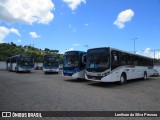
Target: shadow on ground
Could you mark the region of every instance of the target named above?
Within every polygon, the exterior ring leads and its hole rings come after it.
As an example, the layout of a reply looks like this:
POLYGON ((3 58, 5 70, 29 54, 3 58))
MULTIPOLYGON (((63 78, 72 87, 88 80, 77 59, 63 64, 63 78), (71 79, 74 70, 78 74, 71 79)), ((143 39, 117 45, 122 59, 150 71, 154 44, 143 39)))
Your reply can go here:
POLYGON ((88 80, 82 79, 68 79, 63 81, 74 82, 80 82, 78 83, 83 82, 90 82, 88 80))
POLYGON ((148 78, 147 80, 137 79, 132 80, 128 80, 127 82, 121 85, 117 82, 93 82, 88 84, 88 85, 98 87, 110 88, 114 87, 118 87, 127 86, 133 84, 140 84, 146 82, 151 82, 152 80, 156 80, 152 78, 148 78))

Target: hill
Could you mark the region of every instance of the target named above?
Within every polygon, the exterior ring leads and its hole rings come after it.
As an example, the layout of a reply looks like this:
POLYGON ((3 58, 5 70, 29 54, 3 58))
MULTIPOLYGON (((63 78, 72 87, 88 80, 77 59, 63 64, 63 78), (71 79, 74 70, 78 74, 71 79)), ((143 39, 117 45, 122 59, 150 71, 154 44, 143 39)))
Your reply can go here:
POLYGON ((8 57, 20 54, 30 55, 34 56, 35 60, 35 62, 42 62, 42 58, 44 55, 48 55, 59 54, 60 56, 60 63, 63 63, 63 56, 65 55, 57 53, 60 51, 58 50, 51 50, 47 48, 44 49, 46 50, 43 50, 36 48, 33 46, 27 46, 27 45, 25 46, 17 45, 12 42, 10 43, 1 43, 0 46, 0 61, 6 61, 6 60, 8 57))

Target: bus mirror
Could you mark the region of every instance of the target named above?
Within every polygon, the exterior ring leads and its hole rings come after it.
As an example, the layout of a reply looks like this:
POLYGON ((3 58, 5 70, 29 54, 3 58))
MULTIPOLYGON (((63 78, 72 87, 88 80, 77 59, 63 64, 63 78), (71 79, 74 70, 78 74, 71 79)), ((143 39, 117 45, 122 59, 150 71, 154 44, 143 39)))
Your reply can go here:
POLYGON ((82 57, 82 61, 85 65, 86 63, 86 55, 83 55, 82 57))

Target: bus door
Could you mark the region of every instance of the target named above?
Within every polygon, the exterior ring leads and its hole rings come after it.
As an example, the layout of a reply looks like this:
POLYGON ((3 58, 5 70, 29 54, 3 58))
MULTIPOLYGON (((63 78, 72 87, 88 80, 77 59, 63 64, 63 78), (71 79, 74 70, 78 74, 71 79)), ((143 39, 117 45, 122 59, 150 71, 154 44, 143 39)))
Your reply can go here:
POLYGON ((16 69, 16 58, 12 58, 11 61, 11 70, 15 71, 16 69))
POLYGON ((119 56, 119 52, 114 50, 114 51, 111 52, 111 64, 112 78, 114 80, 116 80, 120 78, 120 65, 119 56))
POLYGON ((133 72, 133 79, 139 78, 141 75, 140 71, 140 67, 138 65, 138 58, 139 57, 135 56, 133 58, 133 64, 135 68, 133 72))

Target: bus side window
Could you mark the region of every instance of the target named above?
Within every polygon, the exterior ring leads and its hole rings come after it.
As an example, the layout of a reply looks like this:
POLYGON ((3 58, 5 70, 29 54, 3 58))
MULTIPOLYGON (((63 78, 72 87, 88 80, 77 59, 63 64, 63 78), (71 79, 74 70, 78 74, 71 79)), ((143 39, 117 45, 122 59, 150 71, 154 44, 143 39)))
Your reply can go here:
POLYGON ((130 55, 128 55, 127 64, 129 65, 133 65, 133 57, 130 55))
POLYGON ((153 66, 154 61, 151 59, 150 60, 150 66, 153 66))
POLYGON ((138 65, 140 66, 142 66, 146 63, 144 63, 142 58, 140 56, 138 59, 138 65))
POLYGON ((113 64, 116 65, 118 64, 118 58, 116 54, 113 54, 113 64))
POLYGON ((126 65, 127 63, 127 55, 123 53, 121 55, 121 65, 126 65))
POLYGON ((16 58, 12 58, 11 61, 11 63, 16 63, 16 58))
POLYGON ((138 64, 138 57, 134 57, 133 60, 133 65, 137 66, 138 64))

